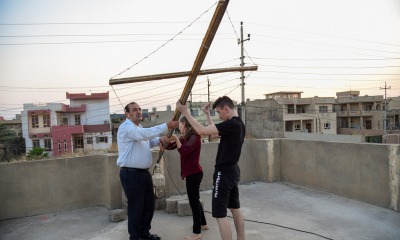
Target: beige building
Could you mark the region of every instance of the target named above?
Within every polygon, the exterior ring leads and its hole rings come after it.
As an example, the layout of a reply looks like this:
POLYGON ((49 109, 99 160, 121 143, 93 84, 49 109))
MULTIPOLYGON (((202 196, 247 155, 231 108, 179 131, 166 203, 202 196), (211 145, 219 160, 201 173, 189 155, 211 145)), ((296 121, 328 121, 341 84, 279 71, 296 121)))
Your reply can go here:
MULTIPOLYGON (((387 99, 387 105, 385 108, 385 100, 382 95, 376 96, 360 96, 360 91, 354 91, 338 92, 336 98, 332 97, 323 97, 301 98, 302 92, 294 92, 285 91, 265 94, 265 99, 250 101, 246 102, 246 127, 248 136, 259 138, 279 138, 284 137, 302 139, 308 139, 313 136, 303 133, 310 133, 319 135, 317 139, 324 136, 330 140, 357 142, 371 141, 364 139, 372 137, 384 138, 384 125, 385 111, 387 120, 386 129, 386 135, 387 143, 398 143, 400 131, 400 97, 394 97, 387 99), (353 138, 345 140, 345 136, 353 138), (300 133, 304 135, 297 135, 300 133)), ((378 138, 378 142, 382 142, 378 138)))
POLYGON ((279 92, 276 92, 272 93, 264 94, 266 99, 272 98, 275 99, 285 98, 289 99, 294 98, 301 98, 301 94, 304 92, 290 91, 283 91, 279 92))
POLYGON ((333 105, 336 100, 332 97, 315 97, 311 98, 277 98, 276 100, 282 108, 284 125, 284 132, 294 132, 317 133, 336 134, 336 113, 333 112, 333 105))
POLYGON ((246 102, 246 127, 248 135, 254 137, 277 138, 284 137, 286 132, 336 134, 336 113, 333 112, 333 105, 336 99, 332 97, 323 97, 301 98, 301 92, 276 92, 274 93, 265 94, 266 99, 250 101, 246 102))
POLYGON ((339 92, 335 95, 337 96, 334 106, 334 110, 337 114, 338 130, 338 134, 349 134, 360 133, 364 135, 379 134, 383 135, 384 129, 384 125, 385 111, 386 113, 386 129, 389 131, 394 131, 399 129, 400 121, 399 117, 400 115, 400 97, 389 98, 385 108, 385 100, 382 95, 374 96, 360 96, 360 91, 347 91, 345 92, 339 92))

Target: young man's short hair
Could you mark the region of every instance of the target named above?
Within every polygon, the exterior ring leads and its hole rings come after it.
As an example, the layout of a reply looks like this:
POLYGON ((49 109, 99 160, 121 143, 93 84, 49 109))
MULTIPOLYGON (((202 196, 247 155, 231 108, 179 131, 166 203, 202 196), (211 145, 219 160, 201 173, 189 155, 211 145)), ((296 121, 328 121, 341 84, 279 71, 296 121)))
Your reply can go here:
POLYGON ((222 109, 225 106, 230 107, 228 108, 234 109, 234 105, 232 100, 228 97, 226 96, 222 96, 224 97, 220 97, 213 103, 212 108, 212 109, 216 109, 214 108, 218 107, 222 109))

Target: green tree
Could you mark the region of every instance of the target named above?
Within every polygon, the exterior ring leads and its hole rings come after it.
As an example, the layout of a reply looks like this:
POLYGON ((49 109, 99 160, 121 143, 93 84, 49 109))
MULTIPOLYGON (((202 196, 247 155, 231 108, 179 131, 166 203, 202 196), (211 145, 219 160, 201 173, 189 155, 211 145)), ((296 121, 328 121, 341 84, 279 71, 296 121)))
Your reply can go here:
POLYGON ((121 119, 118 117, 114 117, 116 118, 112 118, 111 121, 113 123, 121 123, 121 119))
POLYGON ((16 135, 16 133, 8 128, 4 124, 0 124, 0 161, 9 161, 13 158, 22 154, 25 153, 25 144, 23 138, 16 135))
POLYGON ((33 147, 28 153, 27 158, 31 160, 33 159, 35 160, 40 159, 47 158, 49 154, 46 152, 45 152, 44 148, 37 147, 33 147))

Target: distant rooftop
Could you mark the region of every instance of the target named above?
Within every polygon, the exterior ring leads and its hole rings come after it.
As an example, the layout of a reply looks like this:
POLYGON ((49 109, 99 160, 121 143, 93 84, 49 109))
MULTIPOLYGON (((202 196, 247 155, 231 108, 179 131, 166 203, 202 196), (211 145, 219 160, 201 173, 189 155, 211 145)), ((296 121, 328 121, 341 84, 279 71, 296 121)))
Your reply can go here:
POLYGON ((87 95, 89 94, 81 93, 68 93, 67 91, 66 96, 66 98, 69 99, 73 100, 86 99, 109 99, 109 92, 101 93, 94 93, 87 95))
POLYGON ((275 98, 273 99, 280 98, 301 98, 301 94, 304 92, 296 91, 279 91, 281 92, 276 92, 272 93, 264 94, 267 99, 270 98, 275 98))

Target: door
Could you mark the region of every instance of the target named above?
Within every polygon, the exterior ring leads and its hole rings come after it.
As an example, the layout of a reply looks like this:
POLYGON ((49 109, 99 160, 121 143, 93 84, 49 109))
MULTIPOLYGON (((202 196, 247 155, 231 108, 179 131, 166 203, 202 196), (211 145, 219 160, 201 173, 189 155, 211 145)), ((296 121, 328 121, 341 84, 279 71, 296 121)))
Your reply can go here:
POLYGON ((366 120, 365 123, 365 128, 368 129, 372 129, 372 124, 371 120, 366 120))
POLYGON ((311 123, 306 123, 306 125, 307 133, 311 133, 312 132, 311 127, 311 123))

